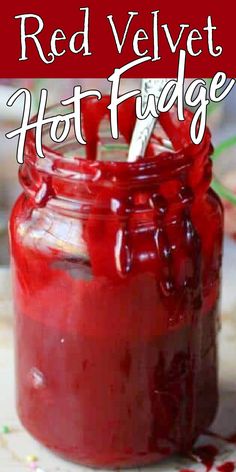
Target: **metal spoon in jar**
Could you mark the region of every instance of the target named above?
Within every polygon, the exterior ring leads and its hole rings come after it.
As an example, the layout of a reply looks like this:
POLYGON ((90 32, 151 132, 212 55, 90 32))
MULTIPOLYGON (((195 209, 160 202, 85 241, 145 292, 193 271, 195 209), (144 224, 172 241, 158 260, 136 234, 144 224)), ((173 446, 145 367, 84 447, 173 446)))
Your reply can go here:
MULTIPOLYGON (((137 119, 131 141, 129 149, 128 158, 128 162, 135 162, 138 157, 144 157, 146 149, 154 128, 157 119, 150 114, 144 120, 137 119)), ((141 90, 142 102, 142 110, 143 114, 147 105, 149 95, 152 94, 156 97, 156 101, 159 99, 161 92, 165 85, 168 81, 168 79, 152 79, 142 79, 142 86, 141 90)))

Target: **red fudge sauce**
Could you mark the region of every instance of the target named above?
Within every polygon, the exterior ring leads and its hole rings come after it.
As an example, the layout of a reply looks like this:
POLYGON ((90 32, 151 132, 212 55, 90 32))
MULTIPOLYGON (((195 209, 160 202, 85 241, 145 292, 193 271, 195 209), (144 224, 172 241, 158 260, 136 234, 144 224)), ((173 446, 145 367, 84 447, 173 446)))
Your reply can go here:
MULTIPOLYGON (((155 153, 158 136, 154 137, 144 160, 133 164, 96 161, 99 123, 106 113, 106 101, 96 105, 88 101, 84 108, 85 131, 88 140, 87 159, 74 158, 63 160, 58 154, 48 150, 44 163, 36 159, 31 136, 28 141, 25 163, 21 170, 21 179, 25 192, 18 200, 13 211, 10 225, 16 321, 17 398, 19 415, 26 428, 46 446, 70 459, 93 466, 124 467, 154 462, 174 452, 187 452, 199 434, 212 422, 217 406, 217 357, 218 307, 222 242, 222 209, 216 196, 208 187, 211 177, 210 153, 211 147, 208 132, 199 148, 189 143, 189 113, 185 122, 179 123, 174 111, 161 117, 161 123, 176 150, 155 153), (66 205, 71 200, 76 202, 78 214, 74 208, 72 217, 66 205), (84 176, 76 180, 73 175, 84 176)), ((134 120, 133 107, 129 104, 120 107, 120 130, 129 143, 134 120)))

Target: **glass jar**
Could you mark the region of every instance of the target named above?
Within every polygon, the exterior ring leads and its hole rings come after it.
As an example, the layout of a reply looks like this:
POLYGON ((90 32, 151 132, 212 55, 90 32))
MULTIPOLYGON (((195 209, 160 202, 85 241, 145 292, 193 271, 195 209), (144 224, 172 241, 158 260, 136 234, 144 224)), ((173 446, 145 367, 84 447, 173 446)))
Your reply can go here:
MULTIPOLYGON (((160 117, 161 125, 177 150, 163 147, 160 139, 154 135, 145 158, 134 163, 120 162, 115 149, 108 142, 102 149, 111 160, 95 160, 91 153, 87 159, 77 152, 71 143, 58 147, 52 143, 44 147, 45 159, 36 158, 33 134, 28 133, 24 164, 20 167, 20 180, 24 191, 13 208, 10 226, 13 282, 16 318, 16 364, 18 413, 23 424, 31 434, 49 448, 69 459, 89 466, 126 467, 156 462, 172 453, 188 451, 197 437, 213 420, 217 406, 217 334, 219 326, 218 310, 222 248, 222 207, 217 196, 209 187, 211 176, 210 156, 212 149, 208 130, 200 146, 188 143, 189 111, 185 122, 178 123, 174 112, 160 117)), ((89 124, 91 109, 97 125, 90 128, 87 149, 96 149, 98 123, 101 118, 98 106, 91 100, 82 118, 89 124)), ((127 141, 131 134, 134 116, 130 103, 121 105, 120 124, 127 141)))

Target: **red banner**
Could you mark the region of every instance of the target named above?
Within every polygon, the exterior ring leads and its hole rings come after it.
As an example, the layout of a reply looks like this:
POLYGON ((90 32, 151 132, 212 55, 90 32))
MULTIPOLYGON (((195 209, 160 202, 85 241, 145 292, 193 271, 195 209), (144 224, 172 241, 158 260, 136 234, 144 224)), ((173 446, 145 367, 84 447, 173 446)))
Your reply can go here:
POLYGON ((148 58, 145 62, 129 69, 125 77, 176 77, 180 49, 186 50, 186 77, 211 77, 218 71, 224 71, 230 77, 236 77, 235 44, 235 17, 233 0, 224 3, 214 0, 198 0, 198 2, 165 0, 146 0, 142 2, 135 0, 121 1, 67 0, 67 2, 45 2, 24 0, 20 1, 3 2, 1 9, 0 32, 1 56, 1 77, 33 77, 109 77, 114 70, 137 59, 148 58))

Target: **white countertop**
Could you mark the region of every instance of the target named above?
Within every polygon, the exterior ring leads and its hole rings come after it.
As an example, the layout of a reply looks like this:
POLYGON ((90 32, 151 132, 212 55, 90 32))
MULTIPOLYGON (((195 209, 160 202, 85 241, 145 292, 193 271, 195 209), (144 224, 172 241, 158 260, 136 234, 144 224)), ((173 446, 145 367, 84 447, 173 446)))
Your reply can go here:
MULTIPOLYGON (((14 386, 14 363, 12 321, 12 309, 9 270, 2 268, 0 272, 0 395, 0 431, 5 424, 11 431, 7 434, 0 433, 0 472, 30 472, 32 465, 27 460, 27 456, 32 455, 38 457, 36 472, 74 472, 89 471, 89 469, 65 461, 52 454, 34 440, 28 434, 21 426, 15 413, 14 386)), ((229 436, 236 433, 236 289, 235 285, 236 279, 236 244, 231 241, 227 240, 225 246, 223 281, 222 315, 223 325, 220 337, 220 405, 219 412, 213 427, 214 431, 221 435, 229 436)), ((217 466, 228 461, 236 462, 236 447, 226 442, 204 435, 200 440, 200 444, 216 444, 220 452, 213 467, 212 472, 217 471, 217 466)), ((182 467, 194 471, 205 472, 205 467, 186 459, 175 457, 158 465, 146 468, 152 471, 166 472, 179 471, 182 467)))

